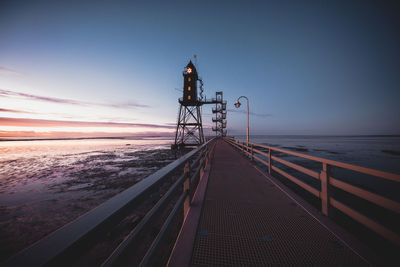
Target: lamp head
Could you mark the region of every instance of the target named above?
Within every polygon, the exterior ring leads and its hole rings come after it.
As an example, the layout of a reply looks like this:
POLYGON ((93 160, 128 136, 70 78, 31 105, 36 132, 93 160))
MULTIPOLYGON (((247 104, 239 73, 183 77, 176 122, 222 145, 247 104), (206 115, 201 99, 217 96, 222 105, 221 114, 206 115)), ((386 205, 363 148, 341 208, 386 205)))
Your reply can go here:
POLYGON ((238 101, 234 104, 236 108, 239 108, 241 105, 242 104, 238 101))

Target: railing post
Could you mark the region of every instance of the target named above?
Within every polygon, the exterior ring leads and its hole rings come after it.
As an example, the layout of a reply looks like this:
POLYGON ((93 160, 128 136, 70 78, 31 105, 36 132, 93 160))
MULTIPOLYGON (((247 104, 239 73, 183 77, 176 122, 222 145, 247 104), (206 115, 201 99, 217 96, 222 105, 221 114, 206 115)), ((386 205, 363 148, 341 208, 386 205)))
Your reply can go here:
POLYGON ((210 145, 210 147, 208 151, 207 157, 207 161, 206 163, 207 165, 210 161, 212 156, 212 152, 213 146, 210 145))
POLYGON ((205 166, 208 164, 210 155, 210 148, 207 147, 206 153, 205 156, 205 166))
POLYGON ((205 164, 204 165, 205 158, 202 156, 200 160, 200 167, 201 165, 199 175, 199 181, 202 177, 204 172, 205 164))
POLYGON ((253 144, 251 144, 251 158, 252 162, 254 159, 254 155, 253 144))
POLYGON ((320 174, 321 186, 321 196, 322 212, 324 215, 329 216, 329 184, 330 170, 330 166, 326 163, 324 161, 323 166, 323 167, 320 174))
POLYGON ((272 160, 271 162, 272 158, 272 152, 270 148, 269 147, 268 154, 268 172, 270 176, 272 172, 272 160))
POLYGON ((183 188, 184 193, 186 191, 188 192, 187 196, 184 202, 184 218, 186 218, 186 216, 190 208, 190 201, 191 203, 190 194, 190 167, 189 160, 188 160, 185 165, 184 168, 184 174, 186 178, 184 181, 183 188))

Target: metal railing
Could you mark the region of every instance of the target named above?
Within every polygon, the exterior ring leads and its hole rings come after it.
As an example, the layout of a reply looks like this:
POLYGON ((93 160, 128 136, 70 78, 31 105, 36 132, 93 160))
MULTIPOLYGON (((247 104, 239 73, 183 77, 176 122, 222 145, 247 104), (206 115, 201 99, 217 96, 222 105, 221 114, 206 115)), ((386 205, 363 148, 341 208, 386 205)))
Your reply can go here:
POLYGON ((329 208, 331 206, 342 212, 380 235, 400 246, 400 236, 396 233, 361 213, 339 201, 330 195, 331 187, 335 187, 375 204, 397 214, 400 214, 400 203, 381 195, 369 191, 342 181, 332 176, 331 169, 332 166, 356 172, 373 176, 395 182, 400 182, 400 175, 372 169, 313 156, 264 145, 262 145, 251 142, 246 147, 246 141, 232 138, 224 138, 228 143, 242 151, 246 155, 253 160, 256 160, 267 167, 270 175, 274 171, 301 187, 316 197, 321 200, 321 210, 324 215, 329 216, 329 208), (321 172, 316 172, 273 155, 273 152, 278 152, 305 159, 321 163, 322 167, 321 172), (274 161, 307 175, 320 182, 321 190, 317 189, 279 168, 273 165, 274 161), (259 149, 268 150, 264 152, 259 149))
POLYGON ((137 238, 139 234, 144 232, 149 221, 163 210, 171 200, 179 191, 183 186, 183 191, 178 198, 162 227, 141 261, 141 266, 147 266, 160 245, 160 241, 169 227, 172 221, 183 207, 185 217, 187 213, 194 193, 205 167, 208 163, 215 145, 214 139, 210 139, 204 144, 186 154, 177 160, 171 163, 134 185, 113 197, 97 207, 88 212, 20 252, 5 262, 5 266, 24 266, 28 264, 32 266, 56 265, 69 255, 76 248, 78 249, 86 246, 84 244, 97 229, 102 229, 116 221, 116 217, 120 216, 129 206, 132 203, 150 189, 159 184, 179 168, 184 166, 183 172, 168 190, 142 219, 136 226, 122 241, 103 263, 102 266, 110 266, 117 265, 121 257, 132 242, 137 238))
POLYGON ((224 104, 225 104, 226 106, 227 102, 226 100, 222 100, 222 97, 217 97, 219 98, 212 98, 211 101, 215 103, 224 104))

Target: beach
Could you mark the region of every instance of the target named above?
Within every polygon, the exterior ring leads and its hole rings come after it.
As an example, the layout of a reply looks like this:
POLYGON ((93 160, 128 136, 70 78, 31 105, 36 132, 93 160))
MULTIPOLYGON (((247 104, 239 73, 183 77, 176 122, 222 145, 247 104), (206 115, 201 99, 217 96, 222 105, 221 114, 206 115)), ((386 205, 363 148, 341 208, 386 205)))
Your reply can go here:
POLYGON ((177 155, 169 149, 171 141, 169 138, 130 138, 126 139, 106 139, 60 140, 12 141, 0 142, 0 249, 1 261, 100 204, 114 195, 133 185, 147 176, 176 159, 177 155))

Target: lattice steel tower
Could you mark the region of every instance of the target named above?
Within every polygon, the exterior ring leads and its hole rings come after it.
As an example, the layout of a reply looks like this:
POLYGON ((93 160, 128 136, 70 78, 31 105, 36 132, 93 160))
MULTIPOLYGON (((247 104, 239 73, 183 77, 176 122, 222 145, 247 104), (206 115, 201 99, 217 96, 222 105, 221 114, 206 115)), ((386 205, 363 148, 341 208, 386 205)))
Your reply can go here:
POLYGON ((202 101, 198 99, 197 87, 198 77, 197 71, 191 60, 187 65, 183 73, 184 82, 183 91, 183 98, 179 99, 180 106, 179 110, 177 127, 176 129, 175 142, 172 146, 173 148, 189 146, 196 146, 204 143, 204 138, 201 114, 201 107, 203 103, 202 101))

